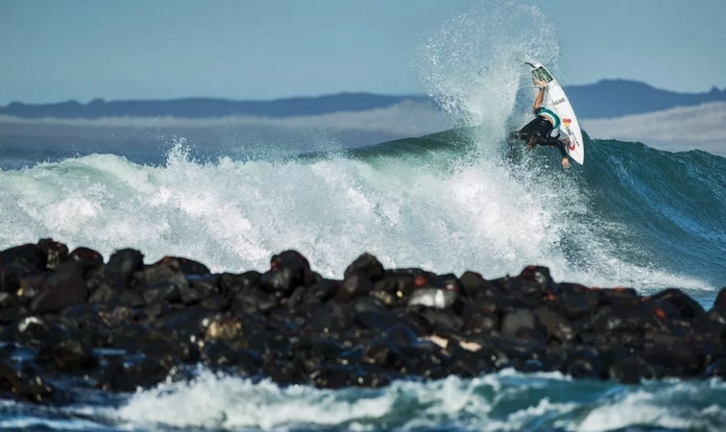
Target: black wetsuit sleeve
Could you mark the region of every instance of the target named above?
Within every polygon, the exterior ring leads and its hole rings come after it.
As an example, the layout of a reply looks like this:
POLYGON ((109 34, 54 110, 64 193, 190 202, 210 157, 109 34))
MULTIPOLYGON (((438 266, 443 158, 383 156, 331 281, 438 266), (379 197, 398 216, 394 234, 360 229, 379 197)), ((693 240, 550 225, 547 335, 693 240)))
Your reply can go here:
POLYGON ((563 158, 568 156, 566 151, 564 142, 562 141, 558 138, 548 138, 540 141, 540 144, 543 145, 551 146, 555 146, 559 149, 561 154, 563 158))

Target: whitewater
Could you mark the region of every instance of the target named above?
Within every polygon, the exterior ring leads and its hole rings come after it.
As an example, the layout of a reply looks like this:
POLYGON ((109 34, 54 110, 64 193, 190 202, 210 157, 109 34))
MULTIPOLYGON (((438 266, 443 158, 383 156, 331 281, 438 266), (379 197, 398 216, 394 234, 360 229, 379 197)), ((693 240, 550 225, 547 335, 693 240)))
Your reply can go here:
POLYGON ((631 226, 618 224, 592 212, 586 195, 578 186, 578 173, 559 173, 551 162, 545 167, 512 168, 500 160, 453 160, 447 150, 418 157, 353 159, 336 156, 315 161, 237 161, 225 156, 213 162, 194 161, 179 143, 170 152, 163 166, 138 165, 119 155, 96 154, 35 165, 26 169, 1 172, 0 213, 5 221, 0 248, 51 236, 72 246, 91 245, 107 256, 117 248, 128 246, 143 250, 151 262, 169 253, 201 260, 215 271, 240 271, 265 267, 273 254, 292 247, 309 257, 312 265, 326 276, 341 277, 343 268, 364 250, 374 254, 388 267, 421 267, 440 272, 457 272, 475 268, 491 278, 518 271, 532 263, 550 266, 555 278, 602 286, 713 288, 695 275, 677 275, 664 268, 652 268, 627 262, 615 249, 637 248, 626 240, 613 245, 615 235, 626 237, 631 226), (568 254, 567 243, 577 244, 579 251, 568 254))
MULTIPOLYGON (((628 286, 644 292, 679 286, 709 308, 717 288, 726 285, 726 268, 722 259, 726 250, 726 159, 701 152, 665 153, 640 144, 585 139, 585 165, 562 171, 557 157, 546 148, 532 153, 510 148, 503 137, 526 121, 532 93, 524 60, 537 59, 557 73, 559 47, 553 26, 532 27, 531 22, 547 22, 538 8, 503 4, 488 9, 477 8, 434 31, 412 60, 430 94, 459 126, 455 130, 352 150, 337 142, 321 142, 313 149, 283 147, 273 142, 229 142, 213 151, 180 139, 155 148, 82 146, 72 148, 7 146, 4 151, 14 153, 0 164, 0 249, 51 237, 72 247, 89 246, 108 258, 115 249, 130 247, 142 250, 148 263, 170 254, 200 260, 216 273, 268 268, 272 254, 295 248, 309 258, 311 267, 327 277, 341 278, 345 266, 365 251, 374 254, 387 267, 419 267, 440 273, 478 271, 487 279, 518 273, 530 263, 548 266, 554 279, 601 287, 628 286)), ((211 373, 201 368, 189 382, 165 382, 157 388, 117 397, 89 393, 74 406, 61 409, 39 408, 11 402, 0 402, 0 429, 11 430, 34 428, 65 430, 356 430, 546 430, 581 431, 636 430, 722 430, 726 425, 726 385, 719 381, 653 381, 637 387, 603 382, 576 382, 558 374, 529 375, 506 371, 469 380, 454 378, 429 382, 398 382, 386 389, 329 391, 297 386, 288 388, 211 373)))

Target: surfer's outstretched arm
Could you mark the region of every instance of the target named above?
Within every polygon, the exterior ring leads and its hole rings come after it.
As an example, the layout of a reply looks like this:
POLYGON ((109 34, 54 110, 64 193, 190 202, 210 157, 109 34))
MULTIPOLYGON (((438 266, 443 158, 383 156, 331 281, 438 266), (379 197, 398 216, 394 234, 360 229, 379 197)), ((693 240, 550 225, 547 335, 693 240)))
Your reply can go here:
POLYGON ((565 143, 564 141, 560 139, 555 139, 553 145, 558 148, 563 158, 567 158, 567 155, 565 147, 565 143))
POLYGON ((558 139, 560 138, 554 139, 550 138, 545 141, 545 145, 546 144, 552 147, 557 147, 561 153, 562 159, 561 163, 562 163, 563 168, 569 168, 570 166, 566 150, 567 140, 569 138, 562 139, 558 139))
POLYGON ((562 139, 557 139, 555 144, 560 151, 562 156, 562 158, 561 163, 564 169, 570 168, 570 164, 568 158, 565 147, 567 145, 567 141, 566 141, 562 139))

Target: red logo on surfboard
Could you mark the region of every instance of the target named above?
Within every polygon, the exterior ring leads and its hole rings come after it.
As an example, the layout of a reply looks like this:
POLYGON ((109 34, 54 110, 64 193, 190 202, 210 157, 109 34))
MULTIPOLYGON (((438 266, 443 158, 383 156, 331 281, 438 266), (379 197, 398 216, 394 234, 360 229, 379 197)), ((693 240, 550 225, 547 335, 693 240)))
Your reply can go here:
MULTIPOLYGON (((570 124, 572 123, 572 119, 568 118, 564 118, 563 117, 562 122, 565 128, 568 132, 569 135, 569 132, 570 124)), ((574 151, 576 147, 575 141, 574 141, 573 137, 569 137, 568 142, 569 140, 569 144, 568 146, 569 150, 574 151)))

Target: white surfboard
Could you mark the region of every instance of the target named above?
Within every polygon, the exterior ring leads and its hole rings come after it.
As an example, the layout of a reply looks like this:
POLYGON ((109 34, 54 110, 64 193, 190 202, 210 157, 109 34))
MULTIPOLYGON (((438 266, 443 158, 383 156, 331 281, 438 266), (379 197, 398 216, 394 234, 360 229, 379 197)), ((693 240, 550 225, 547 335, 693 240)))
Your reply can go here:
POLYGON ((560 117, 561 123, 561 129, 567 136, 569 140, 566 150, 569 156, 574 160, 580 164, 584 164, 584 144, 581 130, 573 109, 564 91, 552 74, 541 64, 536 62, 530 63, 526 63, 532 68, 531 72, 533 83, 535 79, 548 83, 545 99, 543 106, 553 111, 560 117))

